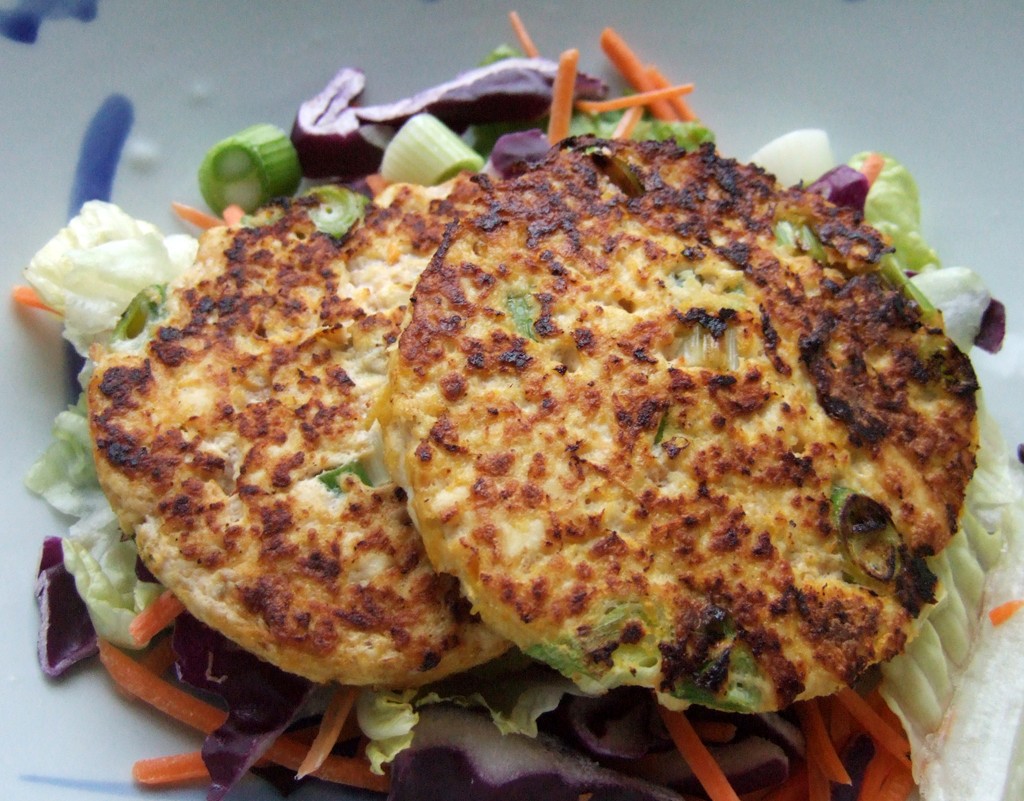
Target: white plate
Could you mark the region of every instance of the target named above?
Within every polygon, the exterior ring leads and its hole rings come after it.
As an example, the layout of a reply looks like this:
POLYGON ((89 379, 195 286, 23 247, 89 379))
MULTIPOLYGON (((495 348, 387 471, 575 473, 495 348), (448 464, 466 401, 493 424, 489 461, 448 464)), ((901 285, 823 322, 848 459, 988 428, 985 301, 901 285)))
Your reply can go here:
MULTIPOLYGON (((690 101, 716 133, 722 152, 744 158, 771 137, 797 127, 825 127, 840 159, 862 149, 884 150, 907 162, 921 186, 925 234, 947 262, 975 267, 1009 308, 1009 331, 1003 353, 976 358, 989 402, 1013 445, 1024 440, 1024 419, 1016 412, 1024 391, 1024 334, 1020 238, 1024 165, 1019 145, 1024 116, 1024 13, 1014 0, 981 4, 808 0, 801 2, 682 2, 558 4, 521 1, 517 6, 543 53, 552 56, 568 46, 581 48, 583 68, 609 75, 596 40, 603 25, 614 24, 644 58, 657 62, 672 79, 698 83, 690 101)), ((146 2, 95 0, 95 18, 87 21, 90 0, 6 0, 7 8, 50 9, 51 19, 43 19, 34 45, 0 37, 0 177, 4 195, 0 226, 4 287, 18 283, 28 258, 64 223, 82 134, 105 98, 116 92, 130 101, 134 116, 111 197, 134 215, 178 231, 167 207, 170 200, 200 203, 193 173, 208 145, 258 120, 289 126, 299 102, 319 89, 340 65, 359 65, 368 71, 370 101, 387 101, 440 81, 469 66, 510 35, 504 5, 469 2, 146 2)), ((197 748, 198 738, 118 697, 95 665, 54 683, 43 680, 35 661, 34 569, 41 539, 62 532, 63 523, 22 487, 22 475, 47 442, 51 420, 66 400, 62 347, 54 321, 6 303, 1 307, 5 514, 1 589, 3 626, 0 662, 0 786, 8 800, 145 797, 130 781, 130 766, 137 758, 197 748)), ((233 797, 274 798, 276 793, 255 779, 233 797)), ((299 798, 349 798, 343 791, 310 786, 299 798)), ((202 790, 180 789, 157 797, 202 799, 202 790)), ((0 11, 0 27, 6 32, 12 10, 0 11)))

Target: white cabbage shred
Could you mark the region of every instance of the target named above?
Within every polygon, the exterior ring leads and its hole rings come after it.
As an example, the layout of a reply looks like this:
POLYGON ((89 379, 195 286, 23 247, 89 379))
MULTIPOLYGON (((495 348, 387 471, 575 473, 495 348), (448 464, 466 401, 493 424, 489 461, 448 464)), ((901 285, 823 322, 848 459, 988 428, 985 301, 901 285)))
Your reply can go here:
MULTIPOLYGON (((113 203, 88 201, 78 214, 34 256, 24 274, 45 302, 64 316, 64 337, 86 358, 92 343, 108 342, 123 312, 138 293, 150 285, 167 283, 193 265, 199 244, 195 238, 183 234, 164 237, 154 225, 131 217, 113 203)), ((62 543, 65 567, 70 571, 99 636, 125 648, 138 648, 128 629, 131 621, 163 592, 160 584, 138 580, 135 570, 137 551, 133 540, 124 540, 115 515, 98 483, 93 457, 84 392, 76 404, 58 414, 53 427, 53 439, 44 454, 30 467, 24 483, 58 511, 75 519, 62 543)), ((88 358, 79 379, 84 387, 93 367, 88 358)))
POLYGON ((924 620, 918 635, 903 654, 883 666, 882 695, 902 721, 911 743, 915 776, 923 799, 934 801, 1019 801, 1024 780, 1024 746, 1017 731, 1024 716, 1024 673, 1020 668, 1020 656, 1024 651, 1024 613, 995 628, 985 612, 1005 601, 1024 597, 1024 577, 1019 568, 1024 557, 1024 473, 1015 463, 992 418, 981 408, 979 413, 980 441, 977 469, 969 485, 961 527, 947 548, 928 562, 940 580, 940 599, 924 620))

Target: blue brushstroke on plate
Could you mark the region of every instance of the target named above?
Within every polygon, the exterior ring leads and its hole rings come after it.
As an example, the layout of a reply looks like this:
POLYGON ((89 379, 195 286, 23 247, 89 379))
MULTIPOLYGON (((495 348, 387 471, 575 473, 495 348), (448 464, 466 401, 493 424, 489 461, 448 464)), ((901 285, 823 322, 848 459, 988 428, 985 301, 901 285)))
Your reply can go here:
POLYGON ((102 781, 32 774, 24 774, 18 777, 23 782, 40 785, 81 790, 81 791, 109 796, 137 797, 139 793, 137 786, 130 782, 102 781))
POLYGON ((20 0, 14 9, 0 10, 0 34, 10 40, 22 43, 31 44, 36 41, 41 24, 45 20, 72 18, 85 22, 93 20, 97 14, 98 0, 20 0))
MULTIPOLYGON (((84 203, 90 200, 110 201, 112 194, 113 184, 125 142, 134 121, 134 108, 130 100, 122 94, 112 94, 104 100, 91 119, 81 141, 74 179, 69 200, 68 215, 69 219, 77 214, 84 203)), ((66 348, 66 385, 69 402, 74 404, 80 392, 78 376, 83 364, 82 359, 69 344, 66 348)))
POLYGON ((80 147, 69 204, 68 218, 75 216, 87 200, 110 200, 114 180, 124 145, 134 120, 134 109, 130 100, 122 94, 113 94, 105 99, 92 118, 84 134, 80 147))

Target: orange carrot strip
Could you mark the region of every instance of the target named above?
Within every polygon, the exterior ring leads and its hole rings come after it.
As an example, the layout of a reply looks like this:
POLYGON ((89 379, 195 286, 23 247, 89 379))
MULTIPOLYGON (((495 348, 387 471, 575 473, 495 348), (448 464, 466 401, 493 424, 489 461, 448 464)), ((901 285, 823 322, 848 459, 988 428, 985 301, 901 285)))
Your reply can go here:
POLYGON ((548 139, 550 143, 554 144, 568 136, 573 106, 573 100, 579 53, 577 49, 573 48, 565 51, 560 55, 558 67, 552 89, 552 98, 548 130, 548 139))
POLYGON ((385 190, 390 183, 378 173, 366 175, 364 179, 373 196, 375 197, 385 190))
POLYGON ((802 764, 790 774, 784 782, 765 796, 761 801, 807 801, 809 790, 808 784, 809 780, 806 765, 802 764))
POLYGON ((643 117, 644 111, 644 107, 640 106, 634 106, 626 111, 622 116, 612 134, 612 139, 621 140, 625 140, 630 139, 637 125, 643 117))
POLYGON ((1016 612, 1024 606, 1024 599, 1016 599, 1001 604, 989 611, 988 615, 990 620, 993 625, 997 626, 1002 624, 1009 620, 1016 612))
MULTIPOLYGON (((680 120, 689 122, 697 120, 697 116, 683 97, 679 95, 674 95, 666 99, 668 103, 672 108, 676 115, 680 120)), ((672 85, 665 75, 654 65, 647 65, 646 70, 650 81, 655 88, 663 88, 672 85)))
MULTIPOLYGON (((645 92, 656 88, 646 69, 618 32, 609 26, 602 30, 600 38, 600 45, 605 54, 630 85, 639 92, 645 92)), ((667 102, 663 100, 651 104, 651 112, 657 119, 668 120, 678 119, 675 112, 667 102)))
POLYGON ((539 56, 539 52, 520 17, 516 11, 510 11, 508 16, 513 31, 519 43, 521 49, 526 56, 531 58, 535 58, 539 56))
POLYGON ((912 768, 909 757, 910 747, 905 734, 891 726, 877 713, 873 710, 868 702, 850 688, 844 688, 834 696, 864 728, 869 733, 879 746, 887 751, 908 769, 912 768))
POLYGON ((60 314, 57 311, 43 301, 36 290, 32 287, 27 285, 15 285, 11 291, 11 296, 14 301, 20 305, 27 307, 48 311, 55 314, 60 314))
MULTIPOLYGON (((387 777, 371 773, 368 761, 362 757, 346 757, 329 755, 317 769, 310 774, 326 781, 386 793, 389 783, 387 777)), ((266 751, 265 758, 293 770, 298 770, 308 751, 307 746, 286 736, 282 736, 266 751)))
POLYGON ((219 727, 226 718, 226 714, 219 709, 193 696, 152 673, 111 644, 100 639, 99 648, 101 662, 117 685, 129 695, 145 702, 172 718, 204 733, 208 733, 219 727))
POLYGON ((171 644, 171 637, 166 637, 162 639, 147 652, 139 656, 138 663, 157 676, 162 676, 173 664, 176 658, 171 644))
POLYGON ((878 794, 887 776, 897 764, 896 759, 888 752, 882 749, 878 749, 868 764, 862 778, 861 787, 858 797, 858 801, 874 801, 878 794))
POLYGON ((199 750, 185 753, 137 760, 132 769, 132 776, 135 781, 146 786, 162 786, 199 781, 208 781, 210 776, 199 750))
POLYGON ((296 778, 302 778, 314 771, 322 765, 337 742, 342 729, 349 716, 356 697, 356 691, 350 687, 339 687, 334 693, 321 721, 320 729, 298 769, 296 778))
POLYGON ((809 766, 818 768, 827 779, 841 784, 850 785, 852 781, 830 738, 821 713, 821 709, 816 699, 798 702, 795 707, 806 741, 809 766))
POLYGON ((831 797, 831 787, 829 779, 817 763, 808 763, 808 801, 830 801, 831 797))
POLYGON ((854 721, 846 709, 832 698, 820 699, 827 711, 829 737, 837 749, 842 749, 849 740, 853 733, 854 721))
POLYGON ((905 801, 915 787, 915 783, 911 771, 896 763, 885 778, 884 782, 875 795, 872 801, 905 801))
POLYGON ((580 110, 586 113, 593 114, 633 107, 639 105, 645 105, 649 106, 656 101, 666 99, 670 97, 692 92, 695 85, 691 83, 655 89, 604 101, 579 101, 575 106, 580 110))
POLYGON ((176 617, 184 611, 184 606, 170 590, 165 590, 156 600, 145 609, 137 614, 129 625, 129 632, 137 644, 141 647, 146 646, 155 635, 171 624, 176 617))
POLYGON ((230 204, 225 207, 222 213, 223 219, 225 223, 230 226, 236 226, 241 223, 241 221, 245 214, 245 212, 243 208, 236 204, 230 204))
POLYGON ((702 741, 706 743, 726 743, 733 740, 737 731, 737 725, 723 721, 705 720, 699 720, 691 722, 694 729, 702 741))
MULTIPOLYGON (((152 706, 170 717, 207 734, 220 726, 227 717, 224 712, 202 701, 155 675, 111 644, 100 639, 99 646, 101 661, 111 677, 124 692, 152 706)), ((373 774, 364 758, 330 755, 312 775, 328 781, 371 790, 386 791, 388 784, 387 777, 373 774)), ((300 766, 308 749, 306 745, 283 735, 267 751, 265 758, 293 770, 300 766)))
POLYGON ((872 185, 879 175, 884 166, 884 158, 876 152, 873 152, 868 154, 860 169, 863 175, 867 178, 869 186, 872 185))
POLYGON ((684 713, 670 710, 659 706, 660 714, 677 748, 712 801, 739 801, 739 798, 720 767, 696 733, 684 713))
POLYGON ((207 229, 224 225, 224 220, 201 210, 185 204, 177 202, 171 202, 172 209, 178 217, 184 221, 203 229, 207 229))

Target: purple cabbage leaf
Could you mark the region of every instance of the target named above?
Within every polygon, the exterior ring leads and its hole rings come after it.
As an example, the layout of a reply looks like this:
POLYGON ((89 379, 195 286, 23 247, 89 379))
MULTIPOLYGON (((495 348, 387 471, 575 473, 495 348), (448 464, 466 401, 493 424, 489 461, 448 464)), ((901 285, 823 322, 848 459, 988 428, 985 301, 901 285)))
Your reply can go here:
POLYGON ((492 801, 497 798, 507 801, 577 801, 582 794, 589 794, 590 801, 682 801, 674 791, 602 767, 544 735, 534 738, 518 734, 503 735, 486 715, 447 705, 435 705, 421 709, 412 744, 398 755, 392 764, 389 801, 492 801))
POLYGON ((46 537, 43 544, 35 591, 40 613, 40 624, 38 640, 38 654, 41 667, 45 674, 51 677, 60 676, 76 663, 98 653, 98 640, 85 603, 78 594, 74 577, 64 565, 62 541, 59 537, 46 537))
POLYGON ((227 721, 206 738, 202 750, 203 759, 213 780, 207 796, 208 801, 220 801, 257 761, 288 726, 316 688, 314 684, 303 678, 285 672, 259 659, 185 613, 177 618, 172 643, 176 657, 175 667, 180 680, 196 689, 219 696, 227 705, 227 721))
MULTIPOLYGON (((360 70, 346 67, 340 70, 320 93, 301 104, 294 122, 291 135, 306 177, 355 180, 377 170, 387 140, 393 130, 415 114, 428 111, 458 133, 464 131, 469 125, 533 120, 543 116, 550 106, 556 62, 540 58, 508 58, 462 73, 451 80, 392 103, 368 106, 353 105, 365 88, 365 74, 360 70)), ((582 99, 599 99, 607 94, 607 84, 595 77, 580 72, 576 82, 576 96, 582 99)))
POLYGON ((866 200, 870 186, 868 179, 861 171, 847 165, 840 165, 827 172, 807 187, 809 191, 823 195, 829 201, 837 205, 847 207, 863 213, 866 200))

